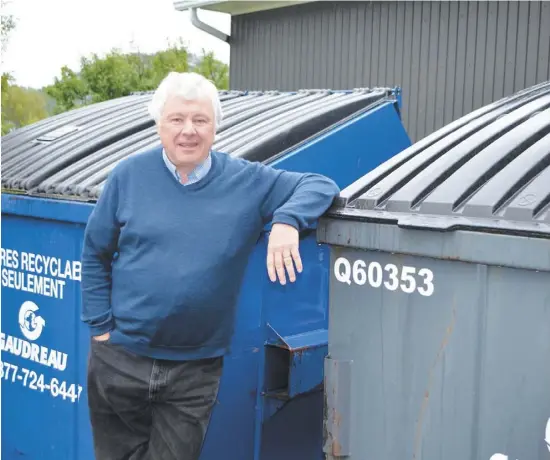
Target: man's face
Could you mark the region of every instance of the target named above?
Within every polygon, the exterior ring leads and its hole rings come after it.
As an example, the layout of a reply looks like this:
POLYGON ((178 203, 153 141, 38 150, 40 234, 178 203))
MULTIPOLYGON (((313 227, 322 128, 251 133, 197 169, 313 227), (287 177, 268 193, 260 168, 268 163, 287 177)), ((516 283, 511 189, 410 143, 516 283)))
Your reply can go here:
POLYGON ((158 125, 158 130, 161 141, 168 157, 177 167, 186 172, 190 171, 197 165, 206 159, 214 141, 215 131, 214 113, 211 101, 207 99, 191 100, 185 100, 179 97, 174 97, 167 100, 158 125))

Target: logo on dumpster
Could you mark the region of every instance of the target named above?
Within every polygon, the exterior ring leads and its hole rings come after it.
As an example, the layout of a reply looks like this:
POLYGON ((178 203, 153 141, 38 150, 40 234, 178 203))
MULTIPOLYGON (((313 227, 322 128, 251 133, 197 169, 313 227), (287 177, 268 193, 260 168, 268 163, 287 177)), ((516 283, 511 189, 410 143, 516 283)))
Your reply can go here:
POLYGON ((34 341, 39 338, 45 325, 45 320, 36 313, 40 308, 32 301, 26 301, 21 305, 19 312, 19 324, 22 334, 29 340, 34 341))

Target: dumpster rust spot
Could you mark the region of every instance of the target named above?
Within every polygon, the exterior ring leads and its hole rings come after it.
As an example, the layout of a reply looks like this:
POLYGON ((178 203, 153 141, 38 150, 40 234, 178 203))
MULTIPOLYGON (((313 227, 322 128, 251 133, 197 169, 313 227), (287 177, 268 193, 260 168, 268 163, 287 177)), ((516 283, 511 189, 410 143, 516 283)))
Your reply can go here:
POLYGON ((332 444, 332 455, 336 457, 339 457, 341 454, 341 446, 339 442, 335 440, 334 441, 332 444))
MULTIPOLYGON (((330 449, 331 455, 337 457, 341 456, 342 448, 341 444, 338 439, 336 432, 338 430, 329 430, 326 432, 327 440, 330 449)), ((341 418, 336 416, 337 419, 335 424, 339 426, 341 422, 341 418)), ((333 416, 333 420, 334 418, 335 416, 333 416)))
POLYGON ((426 410, 428 406, 434 371, 441 359, 447 346, 455 326, 456 314, 456 300, 453 296, 453 306, 450 323, 447 327, 434 362, 429 372, 427 389, 426 389, 422 403, 419 416, 417 420, 415 438, 414 443, 413 460, 418 458, 418 453, 420 446, 422 434, 423 420, 426 410))
POLYGON ((442 261, 443 260, 454 261, 460 261, 463 259, 459 256, 445 255, 446 256, 441 256, 442 261))
POLYGON ((338 432, 342 422, 342 417, 338 410, 334 408, 329 409, 325 409, 325 415, 328 410, 330 413, 330 420, 328 425, 332 427, 331 431, 330 429, 326 431, 327 440, 330 446, 331 455, 337 457, 341 456, 342 448, 341 444, 338 439, 338 432))
MULTIPOLYGON (((341 444, 338 440, 336 426, 340 426, 341 422, 341 417, 336 408, 329 408, 328 392, 325 392, 324 403, 324 412, 325 426, 324 430, 325 442, 329 449, 331 455, 336 457, 340 456, 342 449, 341 444)), ((336 388, 332 385, 332 395, 336 394, 336 388)), ((325 377, 325 386, 326 388, 328 383, 325 377)))
POLYGON ((324 408, 323 412, 324 424, 324 429, 323 450, 330 458, 334 457, 338 458, 347 457, 349 454, 349 401, 349 363, 345 362, 341 363, 337 361, 333 361, 324 378, 324 408))
POLYGON ((335 425, 339 427, 341 425, 342 419, 341 415, 340 415, 336 409, 334 409, 333 412, 333 421, 335 425))

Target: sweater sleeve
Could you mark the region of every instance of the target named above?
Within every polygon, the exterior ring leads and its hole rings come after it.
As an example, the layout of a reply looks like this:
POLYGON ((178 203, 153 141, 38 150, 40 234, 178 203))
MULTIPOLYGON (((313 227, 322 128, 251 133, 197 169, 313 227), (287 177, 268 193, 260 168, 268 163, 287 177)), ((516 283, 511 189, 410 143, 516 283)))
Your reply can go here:
POLYGON ((329 208, 340 191, 335 182, 329 178, 318 174, 308 173, 301 173, 279 170, 268 166, 262 165, 259 170, 258 182, 265 192, 262 198, 261 214, 265 224, 270 223, 282 223, 290 225, 301 231, 313 228, 317 221, 329 208))
POLYGON ((111 309, 111 267, 118 244, 119 226, 117 219, 117 213, 119 197, 118 180, 115 169, 108 178, 101 194, 90 216, 85 229, 82 256, 82 311, 81 318, 89 327, 92 336, 101 335, 112 330, 114 325, 111 309))

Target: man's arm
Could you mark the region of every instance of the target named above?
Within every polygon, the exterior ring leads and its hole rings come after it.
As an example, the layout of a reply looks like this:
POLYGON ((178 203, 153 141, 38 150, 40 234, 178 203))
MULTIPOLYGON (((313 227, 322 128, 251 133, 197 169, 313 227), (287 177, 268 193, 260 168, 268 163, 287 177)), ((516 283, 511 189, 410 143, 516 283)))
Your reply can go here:
POLYGON ((302 263, 299 252, 299 232, 312 227, 331 205, 334 199, 339 193, 339 189, 335 182, 325 176, 308 173, 299 173, 277 170, 263 165, 260 169, 259 179, 261 184, 267 184, 268 188, 262 204, 261 213, 265 223, 273 222, 268 244, 267 265, 268 275, 272 282, 276 281, 278 277, 281 284, 286 284, 285 268, 291 282, 296 281, 295 266, 298 272, 302 272, 302 263))
POLYGON ((114 170, 107 180, 103 190, 89 219, 85 230, 82 254, 82 310, 81 319, 89 326, 91 335, 95 337, 103 335, 113 330, 113 321, 111 309, 111 268, 114 254, 116 253, 119 233, 119 224, 117 220, 117 211, 119 199, 117 176, 114 170))
POLYGON ((335 182, 329 178, 321 175, 310 173, 300 173, 278 170, 265 166, 261 170, 260 180, 268 184, 269 189, 264 199, 261 211, 265 223, 284 224, 290 225, 300 232, 306 229, 312 228, 317 221, 328 209, 340 191, 335 182))

